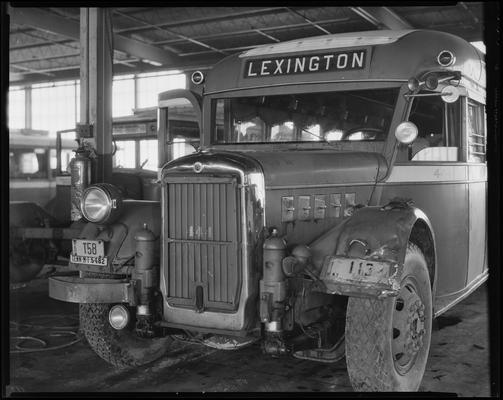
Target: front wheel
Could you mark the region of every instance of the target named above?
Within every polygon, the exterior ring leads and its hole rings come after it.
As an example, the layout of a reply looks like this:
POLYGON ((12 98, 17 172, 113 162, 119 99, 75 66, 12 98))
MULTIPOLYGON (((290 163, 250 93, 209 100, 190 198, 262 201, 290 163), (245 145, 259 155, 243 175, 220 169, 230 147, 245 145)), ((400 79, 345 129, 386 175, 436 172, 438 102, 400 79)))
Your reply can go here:
MULTIPOLYGON (((116 367, 139 366, 149 363, 165 355, 173 339, 170 336, 158 338, 142 338, 137 336, 134 331, 134 327, 127 327, 121 330, 116 330, 109 324, 109 312, 113 304, 102 304, 93 303, 89 304, 80 304, 80 326, 91 348, 103 359, 116 367)), ((104 274, 93 274, 92 277, 111 277, 104 274)), ((88 272, 86 276, 90 277, 88 272)))
POLYGON ((351 383, 355 391, 418 391, 425 370, 430 344, 432 320, 432 300, 430 280, 426 262, 423 253, 415 244, 409 243, 406 253, 399 294, 395 297, 388 298, 383 300, 358 298, 349 298, 346 317, 346 362, 351 383))

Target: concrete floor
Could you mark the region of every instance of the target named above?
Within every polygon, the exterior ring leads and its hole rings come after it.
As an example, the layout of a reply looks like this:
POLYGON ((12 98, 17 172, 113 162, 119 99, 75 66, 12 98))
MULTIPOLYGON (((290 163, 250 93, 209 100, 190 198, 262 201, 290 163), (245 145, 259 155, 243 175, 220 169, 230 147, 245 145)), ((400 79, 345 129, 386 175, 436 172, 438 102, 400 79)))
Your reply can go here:
MULTIPOLYGON (((334 364, 325 364, 291 358, 275 359, 262 355, 258 344, 236 351, 220 351, 192 344, 177 342, 170 355, 142 368, 115 369, 99 358, 82 339, 73 345, 54 350, 25 353, 10 353, 10 384, 7 388, 8 392, 186 392, 253 392, 292 391, 315 392, 352 392, 344 359, 334 364)), ((487 288, 485 284, 469 297, 439 318, 433 333, 428 365, 420 390, 456 394, 460 396, 490 396, 487 288)), ((26 284, 11 288, 10 316, 11 350, 16 350, 15 345, 32 348, 40 345, 32 341, 14 341, 12 336, 32 336, 44 340, 48 346, 58 346, 73 341, 75 337, 60 331, 75 329, 78 306, 53 300, 47 297, 47 279, 39 279, 26 284)))

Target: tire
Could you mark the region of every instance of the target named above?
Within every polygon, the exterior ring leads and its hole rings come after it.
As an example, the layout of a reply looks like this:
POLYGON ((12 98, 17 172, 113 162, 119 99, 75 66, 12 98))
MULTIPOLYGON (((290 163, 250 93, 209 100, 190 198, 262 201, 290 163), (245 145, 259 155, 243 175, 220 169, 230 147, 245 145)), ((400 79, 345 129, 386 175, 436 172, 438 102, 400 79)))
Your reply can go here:
POLYGON ((415 244, 409 243, 406 254, 399 295, 382 300, 363 298, 349 298, 346 317, 346 360, 349 377, 354 391, 417 391, 422 380, 426 365, 430 345, 432 320, 432 300, 430 279, 424 255, 415 244))
MULTIPOLYGON (((151 339, 138 337, 134 331, 134 327, 127 327, 120 331, 113 329, 108 320, 109 311, 114 304, 108 304, 90 303, 88 304, 80 304, 79 312, 80 316, 80 326, 90 346, 96 354, 109 363, 117 367, 138 366, 144 365, 154 361, 166 354, 172 339, 170 336, 159 338, 155 338, 151 339)), ((87 273, 83 276, 90 277, 96 277, 109 278, 114 276, 105 274, 95 274, 87 273)))

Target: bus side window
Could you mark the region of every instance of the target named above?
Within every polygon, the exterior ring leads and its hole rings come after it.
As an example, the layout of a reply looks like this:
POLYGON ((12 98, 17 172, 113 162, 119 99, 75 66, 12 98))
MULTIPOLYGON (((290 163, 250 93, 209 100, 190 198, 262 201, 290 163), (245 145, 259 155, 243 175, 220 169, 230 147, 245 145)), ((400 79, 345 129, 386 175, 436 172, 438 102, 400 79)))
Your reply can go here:
POLYGON ((484 163, 486 158, 486 140, 485 115, 484 106, 481 104, 469 99, 467 106, 467 128, 468 140, 467 144, 468 156, 468 162, 480 163, 484 163))
POLYGON ((45 149, 11 149, 9 153, 9 178, 25 178, 48 179, 47 162, 47 153, 45 149))
POLYGON ((459 154, 459 133, 461 129, 460 108, 460 102, 449 104, 443 102, 440 96, 430 96, 426 97, 414 97, 409 120, 417 126, 419 131, 417 139, 408 147, 408 161, 457 161, 460 159, 459 154))

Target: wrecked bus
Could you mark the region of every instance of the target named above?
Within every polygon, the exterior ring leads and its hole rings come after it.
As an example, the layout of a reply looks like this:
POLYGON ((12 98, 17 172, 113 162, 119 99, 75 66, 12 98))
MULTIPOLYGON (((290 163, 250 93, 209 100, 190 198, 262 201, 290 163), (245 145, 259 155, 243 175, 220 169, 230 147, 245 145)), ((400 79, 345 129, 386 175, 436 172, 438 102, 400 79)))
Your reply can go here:
POLYGON ((486 224, 486 177, 485 68, 482 54, 461 38, 436 31, 408 30, 335 34, 262 46, 229 57, 218 63, 207 75, 197 71, 191 78, 198 89, 159 94, 158 138, 160 154, 174 141, 169 122, 172 106, 183 99, 199 117, 201 145, 196 153, 159 165, 160 200, 156 202, 122 200, 120 193, 106 184, 90 185, 81 200, 82 213, 89 223, 74 243, 72 268, 80 271, 80 277, 55 277, 50 279, 50 297, 80 304, 81 326, 91 347, 102 358, 115 365, 141 365, 168 354, 173 337, 190 340, 218 348, 237 349, 260 340, 264 354, 295 357, 329 363, 345 358, 351 383, 357 391, 417 391, 423 377, 430 345, 433 319, 467 296, 487 279, 486 224))

